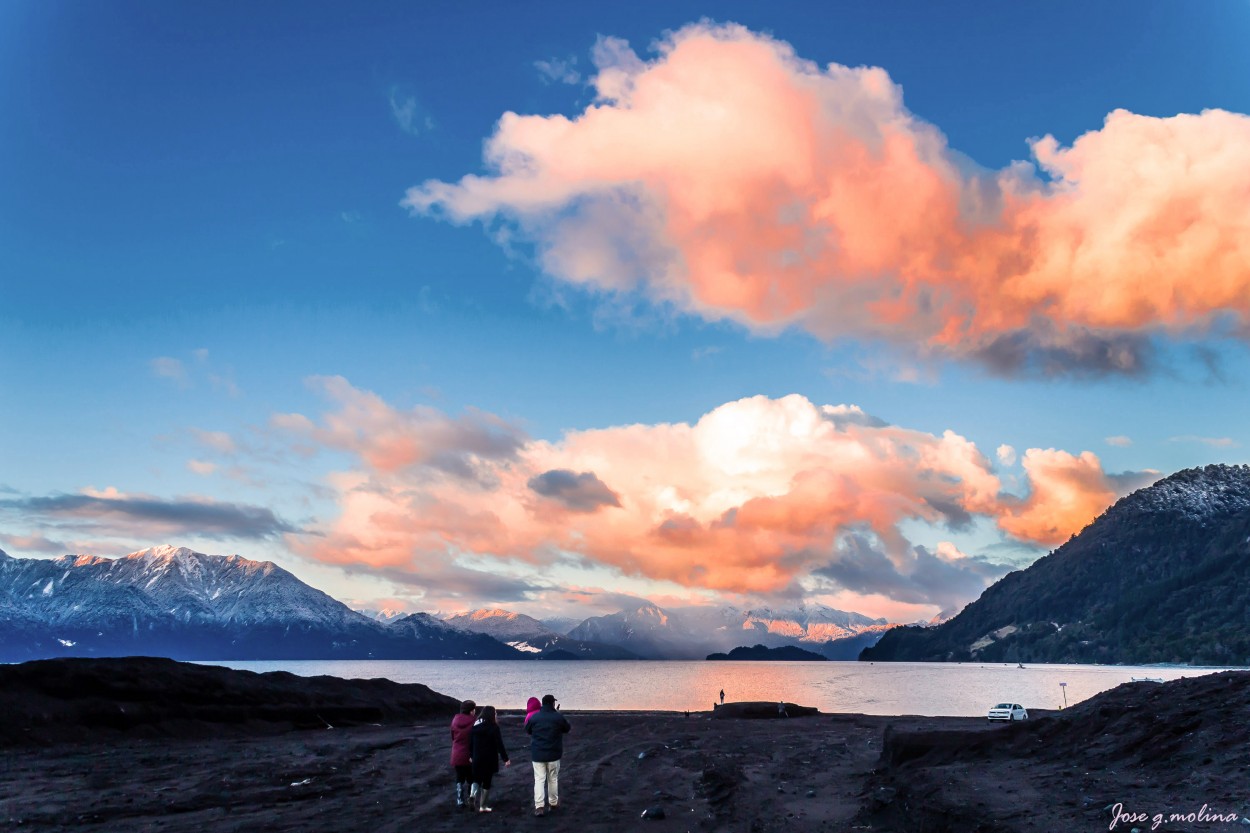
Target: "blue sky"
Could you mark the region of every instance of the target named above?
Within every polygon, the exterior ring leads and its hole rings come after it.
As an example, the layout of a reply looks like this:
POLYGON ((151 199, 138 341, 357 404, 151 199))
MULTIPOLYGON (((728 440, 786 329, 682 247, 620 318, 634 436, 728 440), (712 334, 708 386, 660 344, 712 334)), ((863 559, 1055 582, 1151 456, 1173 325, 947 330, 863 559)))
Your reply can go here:
MULTIPOLYGON (((336 597, 417 610, 500 605, 529 612, 609 610, 628 595, 673 602, 822 601, 897 617, 921 616, 974 597, 979 587, 1078 531, 1080 512, 1158 476, 1209 462, 1247 462, 1245 293, 1250 267, 1236 250, 1222 260, 1235 298, 1203 306, 1201 270, 1169 265, 1125 279, 1198 313, 1079 318, 1092 271, 1045 298, 1077 298, 1064 308, 1100 348, 1123 344, 1134 355, 1130 368, 1107 368, 1083 354, 1065 319, 990 334, 1001 341, 943 342, 923 322, 863 324, 876 313, 840 294, 832 307, 791 310, 781 320, 750 304, 711 300, 686 241, 648 237, 685 258, 664 275, 638 244, 651 225, 612 240, 614 254, 643 271, 635 285, 587 276, 551 256, 595 256, 563 245, 562 222, 615 235, 615 214, 599 228, 599 180, 538 210, 498 189, 474 209, 464 176, 507 187, 510 175, 483 156, 491 136, 514 153, 526 137, 497 132, 506 112, 526 117, 528 130, 567 118, 584 133, 589 109, 615 109, 642 125, 640 104, 610 97, 596 75, 614 67, 601 46, 628 41, 641 85, 706 35, 828 66, 883 68, 901 95, 901 110, 942 137, 941 171, 1004 172, 1021 160, 1030 167, 1028 193, 1065 194, 1027 142, 1050 134, 1062 150, 1090 131, 1107 138, 1082 164, 1113 185, 1140 119, 1112 135, 1112 110, 1163 120, 1210 110, 1250 113, 1250 4, 247 4, 10 2, 0 9, 0 544, 11 555, 120 554, 163 542, 275 560, 336 597), (854 405, 875 419, 853 438, 873 458, 922 460, 948 431, 975 446, 977 471, 1012 500, 926 490, 932 480, 971 481, 962 468, 888 469, 870 488, 881 500, 892 488, 909 509, 825 507, 829 523, 723 535, 745 500, 799 503, 799 474, 855 480, 844 447, 788 452, 766 463, 757 483, 733 468, 737 497, 715 492, 714 477, 667 483, 683 500, 657 503, 655 483, 680 454, 656 427, 692 425, 718 409, 761 396, 759 408, 729 408, 760 449, 793 435, 810 407, 854 405), (394 525, 393 516, 490 513, 506 532, 475 537, 463 523, 394 525), (569 488, 614 495, 590 513, 567 492, 543 494, 541 473, 570 472, 569 488), (698 542, 650 546, 646 530, 698 527, 698 542), (651 426, 651 446, 631 447, 625 459, 622 426, 651 426), (1020 339, 1025 365, 996 364, 1004 344, 1020 339), (423 452, 378 450, 376 437, 392 435, 423 452), (1048 511, 1077 529, 1037 531, 1048 511), (1028 448, 1068 454, 1023 465, 1028 448), (210 527, 194 507, 221 509, 210 527)), ((1221 240, 1245 227, 1244 170, 1188 188, 1183 177, 1161 205, 1182 194, 1211 192, 1196 223, 1209 222, 1221 240)), ((1203 153, 1237 145, 1241 120, 1195 128, 1203 153)), ((530 193, 565 185, 560 156, 542 157, 530 193)), ((646 199, 683 181, 680 165, 651 171, 646 199)), ((979 286, 969 319, 989 321, 994 290, 979 286)), ((1162 139, 1165 157, 1200 153, 1162 139)), ((897 272, 887 264, 870 281, 891 281, 897 272)))

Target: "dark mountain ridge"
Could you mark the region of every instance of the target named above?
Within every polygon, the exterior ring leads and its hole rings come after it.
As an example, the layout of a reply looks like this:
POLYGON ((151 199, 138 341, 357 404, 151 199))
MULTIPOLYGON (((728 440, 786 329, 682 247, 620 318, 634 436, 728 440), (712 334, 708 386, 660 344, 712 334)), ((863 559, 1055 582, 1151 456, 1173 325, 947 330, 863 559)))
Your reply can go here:
POLYGON ((948 622, 933 628, 910 626, 893 629, 860 655, 861 661, 1015 661, 1130 664, 1183 663, 1202 665, 1250 665, 1250 465, 1213 465, 1182 471, 1121 499, 1072 539, 1025 570, 1009 573, 948 622))
POLYGON ((774 648, 769 648, 761 644, 751 646, 739 646, 726 653, 719 652, 710 654, 705 658, 709 661, 829 661, 823 655, 794 646, 785 646, 774 648))

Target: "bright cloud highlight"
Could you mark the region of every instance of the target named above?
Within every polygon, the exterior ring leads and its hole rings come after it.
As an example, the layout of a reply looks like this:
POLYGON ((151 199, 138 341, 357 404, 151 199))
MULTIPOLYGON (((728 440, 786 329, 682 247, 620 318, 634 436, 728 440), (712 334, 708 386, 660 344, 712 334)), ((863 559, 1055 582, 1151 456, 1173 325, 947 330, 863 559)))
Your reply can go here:
POLYGON ((1053 544, 1090 521, 1121 493, 1119 480, 1104 473, 1095 455, 1029 449, 1021 461, 1033 488, 1025 499, 1003 494, 991 461, 966 439, 949 430, 940 436, 888 424, 851 405, 819 406, 801 396, 753 397, 720 405, 693 423, 630 425, 568 432, 557 442, 529 439, 494 416, 477 413, 466 423, 427 408, 402 411, 338 378, 315 381, 333 405, 320 420, 285 414, 274 424, 307 441, 355 453, 359 466, 331 476, 340 514, 315 536, 289 535, 291 546, 310 558, 351 568, 376 570, 434 587, 453 584, 459 593, 476 576, 518 591, 518 584, 489 566, 527 571, 575 563, 686 588, 741 594, 799 594, 810 576, 857 593, 945 607, 972 597, 1002 570, 964 554, 941 537, 943 528, 964 529, 981 517, 1018 539, 1033 544, 1053 544), (932 529, 935 540, 913 545, 902 529, 918 521, 932 529))

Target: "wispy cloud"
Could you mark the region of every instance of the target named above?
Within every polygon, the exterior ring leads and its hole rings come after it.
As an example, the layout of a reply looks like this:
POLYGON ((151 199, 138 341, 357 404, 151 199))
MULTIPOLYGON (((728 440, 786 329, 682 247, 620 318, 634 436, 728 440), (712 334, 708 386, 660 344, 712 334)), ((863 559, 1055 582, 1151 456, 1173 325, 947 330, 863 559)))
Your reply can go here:
POLYGON ((209 431, 196 428, 192 428, 190 431, 196 442, 206 448, 223 455, 235 455, 238 451, 238 446, 235 440, 229 433, 221 431, 209 431))
POLYGON ((1227 448, 1236 447, 1240 444, 1228 437, 1208 437, 1193 435, 1181 435, 1170 437, 1168 441, 1174 443, 1199 444, 1206 445, 1215 448, 1227 448))
POLYGON ((12 535, 0 534, 0 542, 7 549, 19 552, 32 552, 44 554, 67 554, 73 551, 67 544, 46 537, 42 535, 12 535))
POLYGON ((184 364, 179 359, 168 357, 157 357, 149 361, 149 366, 155 376, 172 381, 180 387, 190 387, 190 381, 184 364))
POLYGON ((557 83, 575 85, 581 82, 581 75, 577 68, 577 59, 574 55, 566 58, 554 58, 536 61, 534 65, 538 70, 544 83, 557 83))
POLYGON ((354 452, 378 470, 389 473, 409 468, 431 468, 452 475, 472 479, 485 470, 479 463, 484 461, 513 459, 524 442, 524 435, 518 428, 493 415, 471 409, 459 417, 451 417, 434 408, 419 405, 407 411, 397 411, 375 394, 354 388, 343 377, 311 377, 307 383, 336 404, 340 410, 328 415, 320 425, 299 414, 274 415, 273 427, 299 434, 324 445, 354 452))
POLYGON ((239 398, 243 394, 234 379, 233 369, 229 367, 215 367, 210 361, 210 354, 208 348, 198 348, 190 352, 193 360, 190 364, 176 358, 164 356, 149 360, 149 367, 155 376, 172 381, 180 388, 189 389, 196 386, 197 380, 202 384, 205 380, 213 390, 234 398, 239 398))
POLYGON ((392 116, 402 131, 413 136, 420 136, 433 130, 435 125, 433 118, 422 109, 415 96, 402 92, 399 87, 392 87, 388 94, 388 100, 392 116))
POLYGON ((187 461, 186 465, 187 469, 198 475, 205 476, 212 475, 218 468, 217 464, 210 461, 195 459, 187 461))
POLYGON ((1112 436, 1106 437, 1104 441, 1109 445, 1116 447, 1129 447, 1134 443, 1130 437, 1121 435, 1112 436))
POLYGON ((594 48, 594 101, 575 117, 503 114, 485 148, 488 175, 471 174, 456 182, 429 181, 410 189, 404 202, 413 212, 512 228, 510 239, 532 241, 545 272, 564 283, 740 324, 762 334, 798 327, 819 337, 889 344, 909 355, 969 361, 1001 375, 1145 375, 1160 363, 1160 342, 1250 331, 1250 227, 1244 197, 1250 186, 1250 116, 1217 110, 1159 118, 1118 110, 1067 146, 1049 135, 1030 141, 1031 159, 997 170, 978 169, 948 145, 940 129, 906 110, 901 89, 882 68, 816 64, 799 57, 789 44, 738 26, 703 22, 670 33, 645 61, 619 39, 601 38, 594 48))
POLYGON ((113 489, 0 500, 0 512, 26 526, 43 526, 89 534, 155 540, 170 536, 189 535, 217 539, 253 539, 272 538, 299 530, 276 517, 268 508, 195 497, 165 499, 153 496, 125 494, 113 489))
POLYGON ((695 362, 704 360, 723 352, 723 348, 719 346, 706 346, 697 348, 692 351, 692 358, 695 362))

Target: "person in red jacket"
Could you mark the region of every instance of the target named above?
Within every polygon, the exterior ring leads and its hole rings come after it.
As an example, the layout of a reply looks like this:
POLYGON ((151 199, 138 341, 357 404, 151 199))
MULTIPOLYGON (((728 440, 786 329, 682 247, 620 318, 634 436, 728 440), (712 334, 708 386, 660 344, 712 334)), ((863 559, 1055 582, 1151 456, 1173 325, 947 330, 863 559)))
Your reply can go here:
POLYGON ((539 699, 536 697, 531 696, 528 700, 526 708, 526 714, 523 721, 523 725, 527 724, 534 713, 540 710, 541 706, 539 699))
POLYGON ((455 772, 456 780, 456 806, 464 809, 467 805, 469 786, 472 780, 471 752, 470 745, 471 731, 475 721, 476 703, 471 700, 464 700, 461 705, 460 713, 453 718, 450 729, 452 742, 451 749, 451 764, 455 772))

